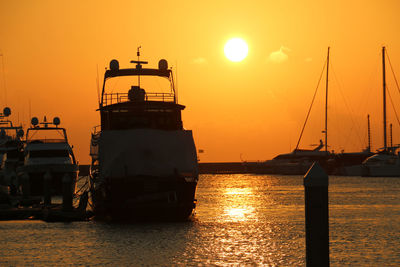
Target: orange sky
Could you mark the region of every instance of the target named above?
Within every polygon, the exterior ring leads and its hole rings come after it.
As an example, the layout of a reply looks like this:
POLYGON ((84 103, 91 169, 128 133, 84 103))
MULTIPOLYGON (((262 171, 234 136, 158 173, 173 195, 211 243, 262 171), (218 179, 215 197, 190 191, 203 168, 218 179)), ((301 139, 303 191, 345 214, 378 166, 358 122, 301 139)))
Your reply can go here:
MULTIPOLYGON (((220 161, 263 160, 271 158, 279 153, 286 153, 294 148, 325 60, 327 47, 331 46, 331 66, 329 114, 329 149, 352 151, 358 151, 366 146, 366 115, 371 113, 373 150, 382 146, 381 69, 381 46, 386 46, 396 74, 400 77, 400 34, 399 1, 172 1, 12 1, 0 0, 0 52, 5 65, 0 70, 0 107, 7 105, 13 109, 12 119, 29 127, 29 102, 32 116, 61 117, 61 125, 67 129, 77 157, 82 164, 89 163, 89 144, 91 128, 99 123, 96 86, 97 68, 101 79, 108 62, 114 58, 119 59, 121 67, 130 67, 129 61, 135 58, 137 46, 142 45, 142 58, 155 67, 160 58, 166 58, 178 72, 179 102, 187 107, 183 112, 184 128, 193 130, 197 148, 206 151, 199 155, 202 162, 220 161), (223 46, 230 37, 242 37, 249 45, 249 55, 243 62, 233 63, 224 58, 223 46)), ((301 143, 301 148, 308 148, 322 139, 324 98, 322 85, 301 143)), ((400 143, 400 128, 388 98, 388 122, 393 123, 393 143, 400 143)), ((395 105, 400 108, 400 97, 388 66, 388 86, 395 105)))

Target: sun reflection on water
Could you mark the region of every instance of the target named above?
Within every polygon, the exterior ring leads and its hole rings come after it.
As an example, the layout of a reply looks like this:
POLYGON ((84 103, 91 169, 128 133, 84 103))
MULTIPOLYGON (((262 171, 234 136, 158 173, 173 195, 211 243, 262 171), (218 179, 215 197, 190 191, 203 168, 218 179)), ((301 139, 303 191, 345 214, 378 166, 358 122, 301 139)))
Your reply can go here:
POLYGON ((222 197, 224 200, 224 216, 223 221, 231 221, 235 222, 240 221, 246 221, 250 219, 250 218, 254 218, 255 212, 255 207, 251 204, 255 201, 252 198, 253 192, 251 188, 226 188, 223 196, 222 197))

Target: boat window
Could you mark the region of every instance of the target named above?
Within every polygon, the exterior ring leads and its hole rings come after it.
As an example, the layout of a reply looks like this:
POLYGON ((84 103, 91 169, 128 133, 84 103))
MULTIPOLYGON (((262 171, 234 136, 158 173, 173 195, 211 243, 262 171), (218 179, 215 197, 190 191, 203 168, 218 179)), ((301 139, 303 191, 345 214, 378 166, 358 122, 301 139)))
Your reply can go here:
POLYGON ((49 157, 69 157, 69 153, 68 150, 34 150, 29 152, 29 156, 32 158, 49 157))
POLYGON ((102 113, 102 121, 103 129, 111 129, 115 130, 120 129, 127 129, 148 128, 168 130, 173 130, 182 129, 182 124, 180 112, 179 110, 167 109, 149 109, 147 110, 135 111, 124 113, 126 112, 121 113, 116 110, 110 111, 112 112, 102 113))
POLYGON ((66 142, 66 133, 64 128, 31 128, 27 130, 26 139, 29 144, 30 143, 53 143, 66 142))
POLYGON ((137 76, 121 76, 108 79, 104 89, 103 105, 107 105, 129 101, 137 101, 152 100, 170 102, 174 101, 173 89, 170 80, 164 77, 154 76, 140 76, 140 87, 137 76))

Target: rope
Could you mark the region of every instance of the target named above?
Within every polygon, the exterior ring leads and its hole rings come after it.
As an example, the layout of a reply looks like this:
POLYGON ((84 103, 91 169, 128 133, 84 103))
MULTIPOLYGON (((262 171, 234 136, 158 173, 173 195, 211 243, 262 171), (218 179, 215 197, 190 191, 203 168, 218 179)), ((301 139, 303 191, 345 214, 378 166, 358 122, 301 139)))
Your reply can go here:
MULTIPOLYGON (((348 137, 349 137, 354 127, 357 127, 356 134, 362 146, 362 139, 359 134, 360 128, 359 124, 357 124, 354 120, 354 113, 353 111, 348 104, 345 97, 343 93, 342 87, 337 77, 333 67, 333 64, 331 64, 331 69, 333 73, 333 75, 338 85, 339 91, 345 105, 350 114, 350 118, 352 123, 352 125, 348 134, 348 137)), ((345 141, 344 147, 346 147, 346 145, 350 139, 350 138, 346 138, 346 143, 345 141)), ((344 135, 339 135, 342 136, 344 135)))
POLYGON ((391 63, 389 56, 387 52, 387 48, 386 51, 386 53, 389 63, 391 69, 396 85, 399 92, 400 94, 400 89, 396 76, 394 72, 394 70, 391 63))
POLYGON ((74 198, 80 198, 83 193, 87 191, 88 191, 88 180, 86 176, 82 176, 79 178, 78 179, 76 183, 78 183, 80 180, 85 179, 86 179, 85 183, 74 193, 74 198))
POLYGON ((400 122, 395 106, 389 91, 387 85, 386 87, 389 97, 390 100, 395 114, 397 121, 400 127, 400 122))
MULTIPOLYGON (((397 88, 400 94, 400 88, 393 68, 386 48, 386 55, 388 59, 389 64, 394 78, 396 85, 397 88)), ((387 91, 393 108, 394 112, 395 113, 398 124, 400 125, 400 121, 395 107, 394 103, 392 99, 389 91, 387 87, 387 91)))
POLYGON ((327 63, 327 61, 326 59, 321 73, 318 81, 317 86, 314 93, 307 115, 304 123, 298 140, 295 150, 297 150, 301 140, 304 130, 310 114, 315 98, 318 90, 319 86, 321 80, 327 63))

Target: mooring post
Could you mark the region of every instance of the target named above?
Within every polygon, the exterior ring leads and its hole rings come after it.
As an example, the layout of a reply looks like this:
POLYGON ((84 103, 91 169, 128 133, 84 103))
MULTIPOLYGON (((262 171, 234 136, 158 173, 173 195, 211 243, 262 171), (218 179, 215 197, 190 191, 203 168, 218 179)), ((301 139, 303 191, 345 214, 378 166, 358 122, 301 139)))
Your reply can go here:
POLYGON ((304 177, 305 197, 305 215, 306 237, 306 266, 316 266, 320 267, 325 266, 329 266, 329 218, 328 195, 328 176, 324 170, 317 161, 313 164, 304 177))
POLYGON ((44 174, 43 178, 44 182, 44 205, 47 206, 51 205, 51 183, 52 179, 51 175, 49 171, 48 171, 44 174))
POLYGON ((66 174, 65 173, 62 179, 63 194, 63 198, 62 207, 63 211, 71 211, 72 209, 72 179, 70 175, 66 174))

